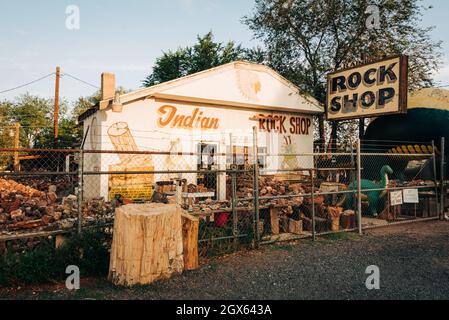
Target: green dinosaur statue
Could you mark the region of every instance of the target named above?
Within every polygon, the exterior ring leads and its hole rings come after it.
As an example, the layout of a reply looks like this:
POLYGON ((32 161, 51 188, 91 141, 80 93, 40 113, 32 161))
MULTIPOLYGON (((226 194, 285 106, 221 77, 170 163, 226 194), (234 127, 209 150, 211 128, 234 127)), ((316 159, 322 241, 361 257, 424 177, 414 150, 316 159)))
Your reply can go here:
MULTIPOLYGON (((368 200, 369 208, 369 214, 372 216, 377 217, 379 212, 383 210, 384 203, 382 200, 386 193, 386 189, 388 186, 388 175, 393 174, 393 171, 391 167, 386 165, 381 168, 380 173, 381 182, 377 182, 365 179, 361 179, 361 184, 362 194, 364 198, 368 200), (381 188, 385 190, 367 191, 362 191, 364 190, 377 189, 381 189, 381 188)), ((352 209, 355 201, 355 196, 345 197, 340 201, 340 206, 344 206, 345 209, 352 209)), ((353 181, 348 187, 348 190, 357 190, 357 181, 353 181)))

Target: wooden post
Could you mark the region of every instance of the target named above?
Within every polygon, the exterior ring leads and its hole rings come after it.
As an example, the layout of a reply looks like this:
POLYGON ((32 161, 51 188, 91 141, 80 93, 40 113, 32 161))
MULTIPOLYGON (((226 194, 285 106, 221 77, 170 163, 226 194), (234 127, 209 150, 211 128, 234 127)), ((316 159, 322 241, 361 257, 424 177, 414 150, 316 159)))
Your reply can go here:
POLYGON ((14 152, 14 169, 15 171, 19 171, 20 170, 20 166, 19 153, 17 150, 20 146, 20 123, 15 123, 14 145, 14 149, 16 149, 14 152))
POLYGON ((58 130, 59 116, 59 102, 60 72, 60 66, 56 67, 56 73, 55 88, 54 109, 54 138, 55 146, 57 143, 58 136, 59 134, 58 130))
POLYGON ((272 235, 278 235, 279 233, 279 209, 274 207, 271 207, 270 210, 270 215, 271 229, 272 235))
POLYGON ((332 153, 337 151, 337 147, 338 131, 338 122, 336 121, 332 121, 332 125, 331 140, 331 151, 332 153))
POLYGON ((365 118, 360 118, 359 121, 359 138, 361 141, 364 137, 365 131, 365 118))
POLYGON ((319 148, 320 152, 323 152, 325 149, 325 144, 326 140, 325 137, 326 135, 325 130, 324 119, 324 115, 320 115, 319 117, 318 115, 319 126, 319 130, 320 142, 321 144, 319 148))
POLYGON ((198 242, 199 222, 198 218, 194 217, 191 215, 182 212, 182 219, 183 241, 184 270, 194 270, 199 267, 198 248, 198 242))
POLYGON ((363 232, 362 229, 362 187, 361 182, 362 178, 361 173, 361 165, 362 167, 361 158, 361 141, 362 140, 358 139, 357 144, 357 213, 358 231, 361 236, 363 232))

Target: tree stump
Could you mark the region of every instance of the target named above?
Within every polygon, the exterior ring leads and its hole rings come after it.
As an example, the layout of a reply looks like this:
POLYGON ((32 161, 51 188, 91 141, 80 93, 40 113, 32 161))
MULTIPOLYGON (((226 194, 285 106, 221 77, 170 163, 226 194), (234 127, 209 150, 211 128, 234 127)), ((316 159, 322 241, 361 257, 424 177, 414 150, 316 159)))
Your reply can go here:
POLYGON ((179 205, 151 203, 152 204, 135 204, 123 206, 116 209, 109 272, 109 278, 114 284, 129 286, 139 284, 149 284, 156 280, 163 279, 182 272, 184 267, 183 252, 183 239, 181 215, 183 211, 179 205))

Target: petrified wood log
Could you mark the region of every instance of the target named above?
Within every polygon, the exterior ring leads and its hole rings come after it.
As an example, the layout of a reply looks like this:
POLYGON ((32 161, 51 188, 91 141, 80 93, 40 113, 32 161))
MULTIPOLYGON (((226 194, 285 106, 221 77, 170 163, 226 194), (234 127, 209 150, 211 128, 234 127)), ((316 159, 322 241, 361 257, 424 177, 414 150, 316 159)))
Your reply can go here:
POLYGON ((174 274, 181 273, 184 267, 182 226, 181 215, 183 211, 178 205, 152 203, 139 205, 127 205, 116 209, 109 273, 109 280, 118 285, 124 285, 149 284, 156 280, 167 278, 174 274))

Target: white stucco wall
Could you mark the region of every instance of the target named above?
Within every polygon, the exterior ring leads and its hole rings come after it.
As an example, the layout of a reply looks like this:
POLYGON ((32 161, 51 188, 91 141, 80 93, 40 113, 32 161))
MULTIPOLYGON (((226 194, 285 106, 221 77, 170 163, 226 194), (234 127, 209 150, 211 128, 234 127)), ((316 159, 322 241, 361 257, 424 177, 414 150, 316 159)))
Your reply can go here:
MULTIPOLYGON (((268 154, 289 153, 313 153, 313 122, 311 116, 289 113, 248 110, 226 107, 149 99, 144 99, 124 105, 121 113, 115 113, 111 110, 99 111, 84 121, 85 131, 96 117, 98 126, 96 131, 88 134, 85 149, 149 151, 197 152, 197 146, 200 142, 216 144, 218 153, 226 153, 232 141, 232 145, 253 147, 252 127, 256 126, 258 130, 259 147, 267 148, 268 154), (267 124, 260 125, 259 121, 251 118, 261 115, 282 117, 283 126, 279 126, 281 121, 274 122, 277 129, 267 133, 267 124), (170 122, 168 116, 175 108, 178 121, 174 127, 174 118, 170 122), (209 129, 201 128, 201 124, 206 125, 215 124, 209 129), (186 117, 197 115, 194 119, 186 117), (202 118, 198 121, 200 114, 202 118)), ((122 165, 126 162, 132 167, 138 168, 143 166, 152 167, 156 170, 196 170, 198 156, 150 156, 121 157, 116 154, 85 154, 85 171, 108 171, 118 165, 122 165)), ((102 196, 108 199, 109 175, 100 176, 89 176, 85 178, 85 198, 102 196)), ((275 170, 285 165, 285 159, 281 155, 266 158, 268 168, 275 170)), ((225 178, 223 174, 219 179, 218 193, 220 198, 225 198, 225 178)), ((301 157, 297 164, 309 169, 312 165, 312 157, 301 157)), ((218 157, 218 169, 226 169, 226 157, 218 157)), ((187 174, 182 177, 187 179, 192 183, 196 183, 196 174, 187 174)), ((171 178, 166 175, 156 175, 155 180, 171 178)))

